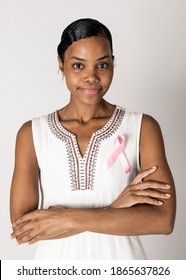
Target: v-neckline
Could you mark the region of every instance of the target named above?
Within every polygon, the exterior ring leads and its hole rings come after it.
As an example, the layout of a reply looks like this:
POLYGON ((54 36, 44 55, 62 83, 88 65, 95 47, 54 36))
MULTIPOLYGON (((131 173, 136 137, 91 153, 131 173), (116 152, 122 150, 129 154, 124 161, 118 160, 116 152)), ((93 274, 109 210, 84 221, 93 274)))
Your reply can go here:
MULTIPOLYGON (((117 105, 111 117, 104 126, 93 133, 90 139, 84 155, 82 156, 80 152, 76 137, 76 135, 69 131, 60 123, 57 111, 54 112, 48 115, 48 125, 53 137, 55 137, 58 141, 63 143, 62 147, 65 148, 66 152, 63 156, 65 158, 68 165, 69 178, 71 186, 71 191, 82 190, 93 190, 96 171, 97 160, 99 159, 99 152, 103 143, 111 137, 115 135, 120 127, 123 121, 125 114, 125 110, 117 105)), ((56 144, 54 141, 54 145, 56 144)))
POLYGON ((101 134, 104 133, 113 121, 118 110, 118 106, 116 105, 114 110, 111 116, 104 126, 92 133, 91 137, 90 138, 84 154, 81 153, 77 138, 76 134, 73 133, 63 126, 59 119, 58 110, 57 110, 54 112, 55 116, 56 124, 59 129, 67 136, 69 136, 73 139, 73 143, 79 160, 81 161, 85 161, 87 157, 91 150, 91 148, 93 145, 94 139, 96 136, 101 134))

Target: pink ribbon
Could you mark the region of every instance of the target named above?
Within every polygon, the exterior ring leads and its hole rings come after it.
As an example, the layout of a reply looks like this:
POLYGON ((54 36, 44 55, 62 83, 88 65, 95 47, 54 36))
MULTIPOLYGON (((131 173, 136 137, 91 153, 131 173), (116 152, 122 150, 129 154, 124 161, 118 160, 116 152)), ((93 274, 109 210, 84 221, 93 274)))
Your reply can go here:
POLYGON ((118 158, 121 164, 124 169, 125 174, 129 172, 130 172, 130 166, 124 153, 124 149, 126 144, 126 140, 124 136, 120 134, 120 136, 119 134, 115 140, 114 145, 114 150, 111 155, 110 155, 106 161, 106 165, 107 169, 111 169, 110 168, 114 163, 117 159, 118 158))

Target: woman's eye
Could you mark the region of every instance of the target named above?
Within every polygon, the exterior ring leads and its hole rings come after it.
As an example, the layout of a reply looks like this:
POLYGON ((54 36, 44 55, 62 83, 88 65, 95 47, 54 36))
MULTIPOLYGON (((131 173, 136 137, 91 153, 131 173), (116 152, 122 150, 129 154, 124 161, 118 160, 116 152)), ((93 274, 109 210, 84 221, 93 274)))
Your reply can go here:
POLYGON ((108 68, 108 64, 106 63, 100 63, 98 66, 98 68, 103 69, 107 69, 108 68))
POLYGON ((73 68, 78 69, 82 69, 83 67, 84 66, 80 63, 75 63, 73 66, 73 68))

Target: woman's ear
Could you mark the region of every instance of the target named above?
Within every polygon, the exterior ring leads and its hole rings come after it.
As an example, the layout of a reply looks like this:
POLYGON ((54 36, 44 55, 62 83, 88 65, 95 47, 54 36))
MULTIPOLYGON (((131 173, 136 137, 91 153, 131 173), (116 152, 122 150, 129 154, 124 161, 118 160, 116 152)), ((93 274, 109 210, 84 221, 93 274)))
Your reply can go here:
POLYGON ((58 55, 57 60, 58 58, 59 68, 60 70, 63 75, 64 75, 64 73, 63 64, 61 59, 58 55))

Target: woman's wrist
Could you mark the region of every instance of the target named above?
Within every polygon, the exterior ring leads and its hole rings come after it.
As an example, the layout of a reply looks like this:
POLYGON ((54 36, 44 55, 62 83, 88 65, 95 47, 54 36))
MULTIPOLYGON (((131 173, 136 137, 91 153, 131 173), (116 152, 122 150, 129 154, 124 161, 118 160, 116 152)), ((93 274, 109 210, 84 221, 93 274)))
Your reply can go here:
POLYGON ((65 217, 64 215, 66 226, 67 224, 67 229, 70 230, 77 230, 81 229, 81 226, 83 218, 83 210, 79 209, 67 208, 69 209, 65 209, 64 213, 65 217))
POLYGON ((69 229, 73 230, 84 231, 89 231, 93 228, 96 228, 98 223, 99 223, 100 218, 103 217, 102 214, 106 215, 103 213, 108 210, 108 211, 112 211, 114 210, 110 207, 105 207, 103 208, 90 208, 76 209, 70 208, 72 209, 67 209, 67 213, 66 216, 68 221, 67 221, 69 228, 69 229))

